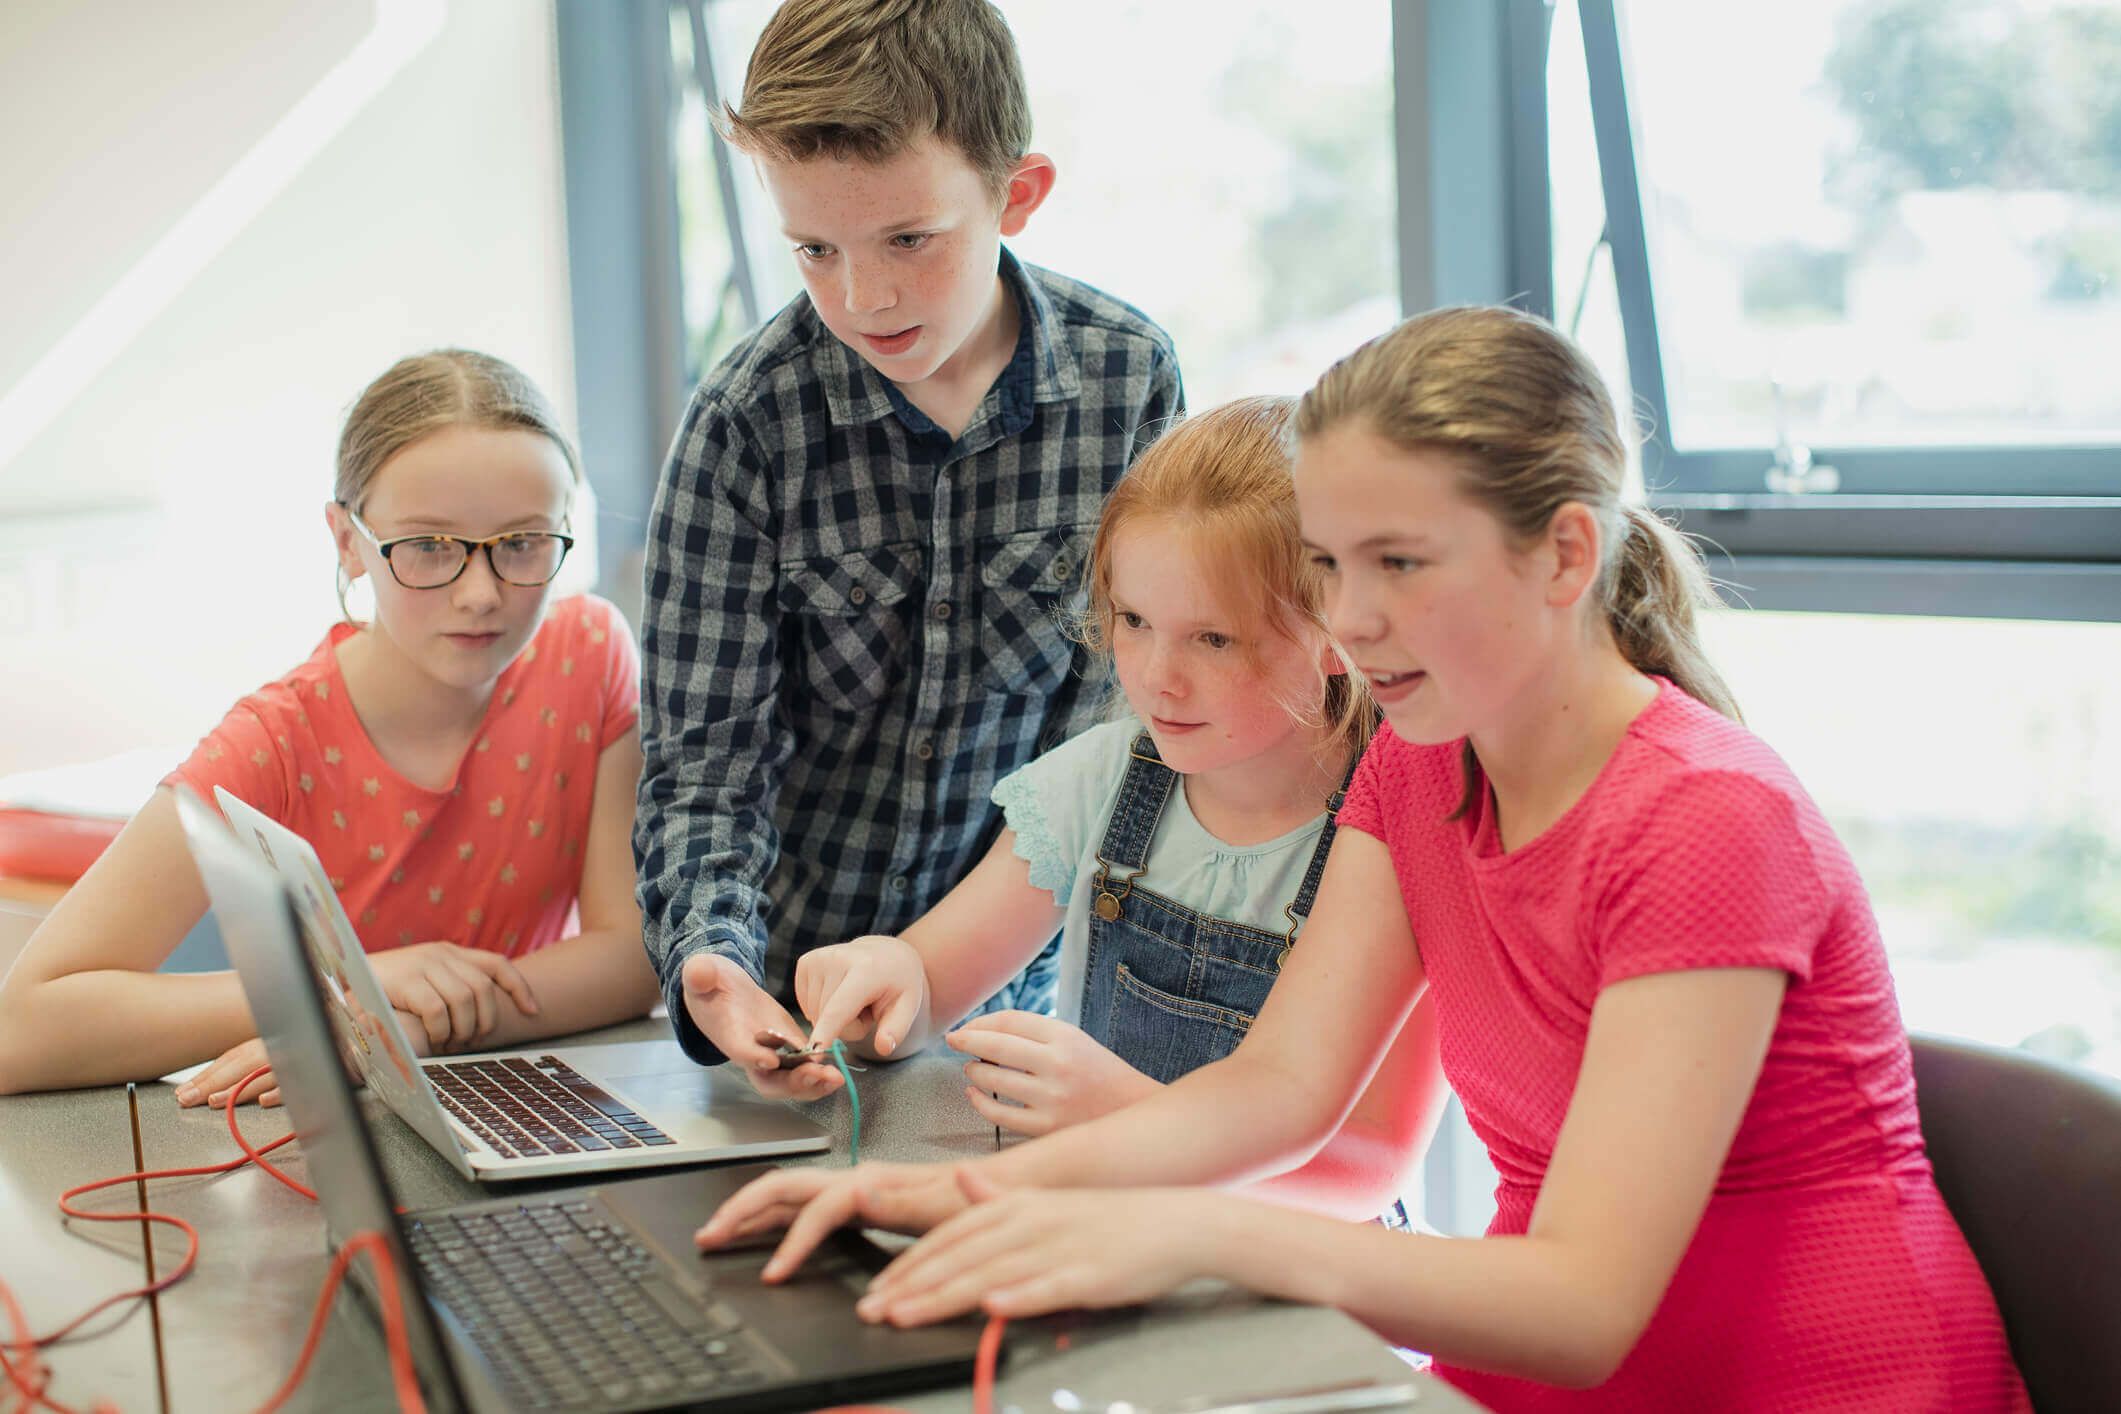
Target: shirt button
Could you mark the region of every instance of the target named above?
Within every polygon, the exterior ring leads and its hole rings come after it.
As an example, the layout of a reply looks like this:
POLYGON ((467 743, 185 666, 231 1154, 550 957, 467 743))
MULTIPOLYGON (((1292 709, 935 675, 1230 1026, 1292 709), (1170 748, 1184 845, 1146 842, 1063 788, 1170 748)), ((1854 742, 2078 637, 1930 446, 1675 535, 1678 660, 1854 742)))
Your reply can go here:
POLYGON ((889 887, 893 893, 904 893, 907 887, 907 879, 903 876, 895 876, 889 882, 889 887))
POLYGON ((860 585, 856 585, 849 591, 848 598, 850 602, 856 605, 861 605, 865 603, 868 597, 866 589, 860 585))
POLYGON ((1066 581, 1073 572, 1073 566, 1065 557, 1054 560, 1051 569, 1051 577, 1057 581, 1066 581))
POLYGON ((935 753, 932 739, 923 739, 916 746, 915 753, 918 758, 923 761, 931 760, 935 753))
POLYGON ((934 617, 939 620, 947 620, 952 616, 953 606, 948 600, 936 602, 933 611, 934 617))

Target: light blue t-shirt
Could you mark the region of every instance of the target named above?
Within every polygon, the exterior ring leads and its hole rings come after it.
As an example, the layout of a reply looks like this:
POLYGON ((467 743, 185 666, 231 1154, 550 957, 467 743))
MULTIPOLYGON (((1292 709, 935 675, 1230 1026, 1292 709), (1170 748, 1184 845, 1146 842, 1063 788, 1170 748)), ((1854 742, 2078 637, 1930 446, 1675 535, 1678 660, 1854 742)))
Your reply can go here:
MULTIPOLYGON (((1130 758, 1129 747, 1143 727, 1130 717, 1090 728, 1000 780, 991 793, 1015 835, 1015 852, 1028 863, 1031 883, 1047 890, 1065 907, 1056 1015, 1072 1023, 1080 1022, 1092 894, 1099 849, 1130 758)), ((1257 845, 1233 846, 1208 833, 1190 810, 1182 784, 1172 792, 1155 830, 1140 885, 1196 912, 1279 933, 1289 926, 1283 908, 1295 898, 1327 817, 1324 812, 1289 833, 1257 845)))

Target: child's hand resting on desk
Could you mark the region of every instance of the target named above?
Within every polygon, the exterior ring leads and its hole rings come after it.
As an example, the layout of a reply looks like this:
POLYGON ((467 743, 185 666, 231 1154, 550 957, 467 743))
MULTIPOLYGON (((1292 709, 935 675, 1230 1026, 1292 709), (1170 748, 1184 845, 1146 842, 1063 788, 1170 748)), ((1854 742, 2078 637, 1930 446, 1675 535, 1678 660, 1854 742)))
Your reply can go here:
POLYGON ((844 1083, 838 1071, 831 1065, 812 1060, 783 1072, 775 1046, 760 1042, 761 1035, 778 1036, 791 1045, 799 1044, 804 1029, 733 960, 711 953, 699 953, 685 960, 681 973, 686 1010, 703 1035, 734 1064, 740 1067, 756 1091, 766 1098, 810 1100, 832 1093, 844 1083))
POLYGON ((1112 1112, 1153 1093, 1159 1086, 1075 1026, 1050 1017, 1022 1011, 1004 1011, 974 1018, 945 1036, 947 1045, 974 1058, 965 1065, 968 1098, 983 1119, 1014 1132, 1035 1137, 1112 1112))
POLYGON ((852 1223, 909 1234, 924 1233, 966 1208, 968 1201, 957 1171, 970 1165, 942 1163, 904 1164, 870 1162, 848 1169, 784 1168, 762 1176, 732 1194, 695 1234, 696 1245, 709 1251, 784 1226, 788 1232, 761 1273, 769 1283, 786 1279, 833 1230, 852 1223))
MULTIPOLYGON (((260 1067, 269 1065, 268 1053, 259 1037, 236 1044, 177 1087, 175 1094, 180 1107, 193 1107, 204 1104, 217 1109, 255 1099, 261 1108, 277 1107, 283 1102, 281 1092, 270 1070, 245 1085, 239 1093, 231 1094, 231 1087, 260 1067)), ((432 1055, 421 1018, 399 1009, 395 1018, 417 1056, 432 1055)), ((355 1024, 362 1025, 365 1016, 356 1006, 355 1024)), ((349 1077, 358 1084, 361 1076, 353 1072, 349 1077)))
POLYGON ((258 1068, 270 1064, 262 1040, 253 1038, 235 1045, 176 1088, 176 1099, 181 1107, 193 1107, 203 1103, 219 1109, 230 1103, 240 1104, 255 1098, 261 1107, 275 1107, 281 1103, 280 1091, 270 1071, 244 1087, 240 1094, 229 1095, 231 1087, 258 1068))
POLYGON ((1218 1253, 1243 1245, 1254 1205, 1242 1198, 1194 1189, 999 1190, 972 1164, 955 1169, 966 1205, 879 1271, 856 1308, 862 1319, 900 1327, 917 1326, 977 1311, 1019 1320, 1060 1310, 1105 1308, 1148 1301, 1201 1276, 1216 1276, 1218 1253))
POLYGON ((524 1015, 535 1015, 539 1008, 531 988, 514 964, 498 953, 438 941, 370 953, 368 959, 394 1009, 415 1016, 433 1055, 468 1049, 497 1029, 504 994, 524 1015))
POLYGON ((923 1016, 929 995, 923 960, 910 944, 894 936, 869 935, 841 944, 815 949, 797 960, 796 991, 799 1008, 812 1020, 811 1046, 868 1040, 876 1057, 890 1058, 923 1016))

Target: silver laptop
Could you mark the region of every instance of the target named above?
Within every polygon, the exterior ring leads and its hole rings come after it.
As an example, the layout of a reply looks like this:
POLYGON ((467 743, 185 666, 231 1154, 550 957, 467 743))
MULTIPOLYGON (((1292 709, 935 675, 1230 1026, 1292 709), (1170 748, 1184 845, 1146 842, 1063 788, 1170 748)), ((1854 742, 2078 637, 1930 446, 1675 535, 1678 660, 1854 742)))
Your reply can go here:
MULTIPOLYGON (((705 1214, 767 1168, 759 1165, 634 1175, 407 1212, 379 1160, 369 1107, 360 1105, 335 1051, 351 1047, 346 1009, 300 936, 314 905, 243 848, 207 807, 180 789, 185 828, 280 1085, 334 1246, 366 1232, 380 1236, 394 1257, 398 1303, 427 1403, 441 1414, 583 1414, 680 1408, 730 1414, 824 1406, 969 1379, 981 1331, 975 1318, 905 1331, 862 1322, 853 1304, 890 1254, 854 1230, 836 1231, 793 1279, 767 1286, 760 1270, 778 1236, 703 1255, 690 1236, 705 1214)), ((382 1294, 367 1263, 355 1263, 349 1277, 372 1303, 382 1294)))
POLYGON ((215 793, 228 826, 187 791, 177 791, 180 815, 197 859, 202 837, 227 836, 228 827, 272 869, 300 905, 300 937, 337 1013, 349 1067, 397 1114, 469 1179, 497 1181, 810 1152, 828 1147, 829 1133, 785 1103, 762 1099, 737 1075, 699 1066, 670 1041, 547 1046, 423 1059, 412 1049, 314 850, 305 839, 219 787, 215 793))

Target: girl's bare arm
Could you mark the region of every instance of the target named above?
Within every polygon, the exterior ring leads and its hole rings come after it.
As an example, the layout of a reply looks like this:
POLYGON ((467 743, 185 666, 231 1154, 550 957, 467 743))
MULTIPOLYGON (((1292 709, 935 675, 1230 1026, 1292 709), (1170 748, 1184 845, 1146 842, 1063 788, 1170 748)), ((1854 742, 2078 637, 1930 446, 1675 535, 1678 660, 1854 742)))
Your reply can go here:
POLYGON ((0 987, 0 1093, 87 1086, 150 1078, 212 1058, 256 1033, 239 980, 233 972, 163 975, 155 971, 207 911, 206 891, 188 852, 171 790, 159 789, 37 929, 0 987))

